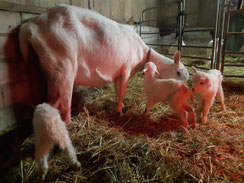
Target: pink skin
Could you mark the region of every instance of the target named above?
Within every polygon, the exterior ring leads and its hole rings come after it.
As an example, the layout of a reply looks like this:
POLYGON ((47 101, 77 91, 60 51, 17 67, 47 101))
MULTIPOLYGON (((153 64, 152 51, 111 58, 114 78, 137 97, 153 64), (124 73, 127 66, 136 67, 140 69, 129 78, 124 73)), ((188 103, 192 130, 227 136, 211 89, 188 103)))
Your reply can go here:
POLYGON ((159 75, 159 73, 155 64, 151 62, 148 62, 145 66, 143 71, 144 73, 144 82, 145 92, 147 96, 147 103, 145 111, 145 113, 149 112, 154 105, 155 103, 160 102, 168 101, 169 103, 176 113, 181 121, 183 122, 183 127, 186 132, 187 132, 188 120, 188 115, 193 128, 196 128, 195 114, 194 110, 190 105, 188 102, 188 99, 193 99, 193 97, 192 93, 184 83, 184 82, 173 79, 158 79, 155 75, 159 75))
POLYGON ((96 87, 105 85, 109 83, 114 82, 116 93, 117 108, 116 112, 122 114, 122 105, 125 92, 129 78, 135 73, 142 70, 146 62, 151 61, 155 63, 159 69, 159 72, 162 77, 167 77, 179 79, 186 81, 189 77, 188 71, 180 61, 180 52, 176 53, 176 59, 172 60, 158 53, 150 48, 150 52, 148 47, 130 26, 119 24, 93 11, 72 6, 66 5, 59 5, 49 10, 46 14, 38 16, 21 26, 19 34, 19 41, 22 54, 25 60, 28 60, 29 45, 31 45, 40 58, 40 64, 45 74, 48 84, 48 89, 49 103, 60 111, 62 120, 68 123, 72 122, 70 112, 72 93, 74 85, 79 85, 87 87, 96 87))
POLYGON ((192 89, 193 93, 200 94, 201 98, 200 103, 200 108, 199 112, 198 117, 201 118, 201 123, 206 123, 208 114, 210 109, 213 104, 215 97, 216 97, 221 104, 222 109, 225 113, 226 112, 226 108, 224 102, 224 95, 222 85, 222 76, 219 70, 211 70, 207 73, 197 71, 195 67, 192 67, 193 70, 195 74, 193 77, 193 87, 192 89))
MULTIPOLYGON (((67 130, 64 122, 62 121, 58 110, 46 103, 38 105, 34 111, 33 124, 35 143, 35 159, 38 166, 39 174, 41 180, 44 180, 48 170, 48 159, 49 153, 52 149, 54 145, 59 145, 60 148, 66 153, 70 160, 72 164, 75 168, 79 168, 81 166, 79 161, 77 159, 76 153, 74 148, 72 144, 67 130)), ((57 103, 54 105, 58 105, 57 103)))

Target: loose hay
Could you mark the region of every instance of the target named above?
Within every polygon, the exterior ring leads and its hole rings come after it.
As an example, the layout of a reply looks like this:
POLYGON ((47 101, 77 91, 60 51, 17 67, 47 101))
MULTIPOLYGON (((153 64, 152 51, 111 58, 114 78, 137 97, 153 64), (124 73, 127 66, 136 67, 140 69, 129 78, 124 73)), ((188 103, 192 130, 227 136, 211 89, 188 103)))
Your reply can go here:
MULTIPOLYGON (((130 80, 124 101, 124 116, 118 117, 114 111, 114 103, 115 93, 112 85, 109 85, 90 93, 86 99, 86 103, 79 115, 73 117, 72 122, 68 129, 70 133, 71 139, 77 151, 78 160, 82 163, 82 168, 79 170, 72 169, 67 159, 63 156, 58 148, 54 149, 49 160, 49 165, 50 169, 45 182, 67 183, 72 182, 78 183, 87 182, 123 182, 168 182, 244 182, 244 91, 232 92, 225 90, 225 101, 227 108, 227 113, 223 115, 219 105, 215 103, 211 109, 207 123, 194 130, 190 130, 188 134, 184 134, 178 131, 180 123, 176 118, 171 116, 172 111, 167 104, 157 104, 152 110, 149 115, 142 114, 145 108, 146 98, 143 91, 143 77, 140 72, 130 80)), ((28 156, 20 160, 17 166, 11 167, 8 173, 12 182, 33 182, 37 179, 36 166, 33 160, 33 146, 32 137, 28 137, 22 144, 21 153, 28 154, 28 156)))

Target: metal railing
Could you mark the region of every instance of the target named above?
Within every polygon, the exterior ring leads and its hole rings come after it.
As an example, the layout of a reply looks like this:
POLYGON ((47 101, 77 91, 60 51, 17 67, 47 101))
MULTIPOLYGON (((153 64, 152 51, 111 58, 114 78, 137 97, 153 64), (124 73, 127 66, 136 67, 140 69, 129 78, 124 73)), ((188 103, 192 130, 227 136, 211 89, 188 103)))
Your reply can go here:
MULTIPOLYGON (((178 44, 176 45, 171 44, 153 43, 147 43, 147 45, 152 46, 160 46, 177 47, 179 51, 182 51, 182 48, 187 48, 206 49, 206 48, 209 49, 209 48, 214 50, 215 43, 213 46, 209 46, 191 45, 182 45, 183 38, 183 34, 186 32, 197 32, 210 31, 214 31, 214 29, 213 28, 195 29, 196 30, 189 29, 185 29, 186 14, 185 13, 185 0, 181 0, 178 4, 178 7, 179 11, 177 17, 177 24, 176 29, 174 29, 170 31, 164 32, 166 31, 152 32, 142 32, 142 24, 149 21, 155 21, 156 19, 145 21, 144 18, 144 13, 147 11, 154 10, 157 8, 155 7, 145 9, 142 11, 141 20, 138 24, 140 25, 139 34, 141 36, 144 34, 158 34, 162 35, 165 34, 176 33, 178 40, 178 44)), ((183 58, 199 59, 206 60, 211 60, 211 67, 213 64, 213 56, 210 57, 212 58, 204 57, 198 57, 182 55, 180 56, 183 58)), ((177 3, 179 1, 176 1, 173 3, 177 3)), ((202 68, 204 67, 200 67, 196 66, 198 68, 202 68)), ((173 55, 171 54, 166 54, 169 55, 173 55)), ((210 69, 208 68, 203 68, 206 69, 210 69)), ((217 0, 219 1, 221 0, 217 0)))
MULTIPOLYGON (((142 33, 142 24, 148 22, 157 21, 157 19, 146 20, 145 22, 144 17, 145 12, 152 10, 155 10, 157 8, 155 7, 150 7, 152 8, 148 8, 143 10, 141 15, 141 19, 139 23, 140 28, 139 29, 139 34, 141 38, 142 34, 150 34, 148 33, 142 33)), ((154 32, 153 34, 155 34, 154 32)))
MULTIPOLYGON (((194 59, 211 60, 210 68, 195 66, 196 68, 205 69, 211 69, 215 68, 221 70, 225 77, 237 77, 244 78, 244 76, 236 75, 224 75, 224 67, 244 67, 244 65, 238 64, 225 64, 225 56, 228 54, 244 54, 243 52, 230 51, 226 51, 226 44, 228 36, 234 35, 237 36, 244 35, 244 32, 228 32, 229 19, 231 14, 244 14, 244 10, 229 10, 230 0, 217 0, 216 15, 216 20, 214 28, 194 29, 185 29, 185 12, 184 14, 185 8, 185 0, 181 0, 178 4, 179 11, 177 17, 177 25, 176 30, 153 32, 142 32, 142 24, 148 22, 152 21, 156 21, 156 19, 149 20, 145 20, 144 17, 145 12, 156 9, 156 7, 149 8, 142 10, 141 20, 138 24, 140 25, 139 33, 141 37, 144 34, 155 34, 166 35, 172 33, 176 33, 178 39, 178 43, 177 45, 157 43, 147 43, 147 45, 154 46, 158 46, 177 47, 180 52, 184 48, 208 49, 212 49, 212 53, 211 58, 205 57, 197 57, 193 56, 181 55, 181 57, 194 59), (188 45, 182 45, 183 35, 186 32, 202 32, 207 31, 213 32, 214 36, 213 37, 213 46, 188 45), (219 67, 221 63, 221 68, 219 67), (220 63, 221 57, 222 59, 220 63)), ((169 55, 174 55, 172 54, 166 54, 169 55)), ((187 66, 191 66, 186 64, 185 64, 187 66)), ((179 1, 173 2, 175 3, 179 1)))
MULTIPOLYGON (((225 7, 223 10, 224 17, 225 17, 223 22, 224 24, 223 26, 224 28, 222 32, 223 32, 223 37, 224 39, 222 49, 222 54, 221 67, 220 69, 224 77, 233 77, 244 78, 244 75, 230 75, 224 74, 224 67, 244 67, 244 65, 238 64, 226 64, 225 62, 225 58, 227 54, 239 54, 244 55, 244 52, 230 51, 226 51, 226 46, 228 37, 232 35, 241 36, 243 35, 244 37, 244 32, 229 32, 229 28, 230 16, 234 14, 243 15, 244 15, 244 10, 230 10, 230 0, 226 0, 228 1, 225 1, 225 7)), ((219 69, 218 67, 217 69, 219 69)))

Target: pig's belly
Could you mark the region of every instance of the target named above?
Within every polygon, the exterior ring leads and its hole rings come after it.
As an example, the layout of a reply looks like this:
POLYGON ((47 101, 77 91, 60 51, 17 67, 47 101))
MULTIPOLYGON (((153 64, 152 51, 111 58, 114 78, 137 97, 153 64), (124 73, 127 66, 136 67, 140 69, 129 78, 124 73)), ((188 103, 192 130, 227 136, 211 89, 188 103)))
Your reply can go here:
POLYGON ((112 73, 102 73, 101 71, 97 70, 93 71, 89 73, 84 72, 86 71, 80 70, 77 74, 75 80, 75 85, 79 85, 87 87, 94 87, 103 86, 112 82, 113 82, 116 76, 116 74, 112 73))

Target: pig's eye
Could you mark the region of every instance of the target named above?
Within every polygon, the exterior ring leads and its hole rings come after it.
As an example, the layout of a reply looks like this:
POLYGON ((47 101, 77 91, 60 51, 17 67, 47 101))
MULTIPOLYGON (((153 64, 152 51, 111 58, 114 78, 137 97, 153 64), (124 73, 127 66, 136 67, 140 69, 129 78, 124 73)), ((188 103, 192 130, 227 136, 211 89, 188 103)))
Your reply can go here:
POLYGON ((199 83, 202 85, 205 83, 201 82, 199 83))
POLYGON ((178 70, 177 73, 177 75, 179 78, 181 74, 178 70))

